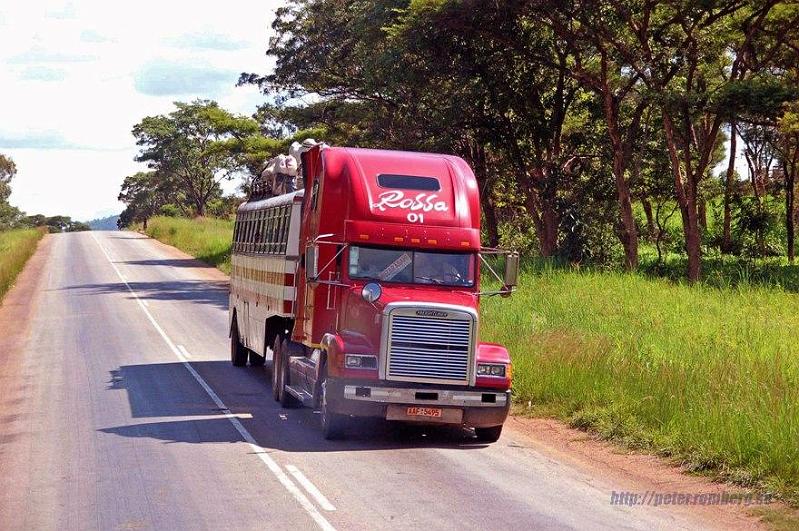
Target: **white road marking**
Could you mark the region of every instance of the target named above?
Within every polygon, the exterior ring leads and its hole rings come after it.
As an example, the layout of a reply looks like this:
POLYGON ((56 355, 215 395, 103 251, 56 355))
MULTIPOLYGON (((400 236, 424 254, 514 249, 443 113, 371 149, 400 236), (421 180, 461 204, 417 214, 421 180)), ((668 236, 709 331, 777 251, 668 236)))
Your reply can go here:
POLYGON ((208 384, 191 365, 154 318, 137 294, 127 282, 96 235, 92 233, 93 238, 118 276, 124 283, 150 322, 170 349, 194 378, 248 444, 255 453, 285 488, 320 527, 325 530, 336 531, 332 525, 316 508, 313 504, 291 480, 280 467, 257 442, 208 384))
POLYGON ((289 464, 284 466, 289 472, 311 496, 313 496, 322 508, 327 511, 335 511, 336 509, 314 484, 294 465, 289 464))
POLYGON ((189 359, 192 358, 191 354, 189 353, 183 345, 179 344, 176 346, 184 357, 189 359))

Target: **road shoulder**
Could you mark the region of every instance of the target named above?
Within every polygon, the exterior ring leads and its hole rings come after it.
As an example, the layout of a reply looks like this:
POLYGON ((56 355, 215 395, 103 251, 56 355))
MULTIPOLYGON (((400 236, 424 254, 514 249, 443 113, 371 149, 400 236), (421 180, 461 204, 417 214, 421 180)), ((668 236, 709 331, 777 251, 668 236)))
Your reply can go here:
POLYGON ((35 252, 29 259, 16 279, 14 284, 0 302, 0 345, 0 382, 5 382, 5 378, 10 374, 9 369, 16 357, 14 354, 20 351, 26 340, 29 332, 31 319, 35 312, 38 292, 40 294, 39 286, 50 255, 53 239, 51 235, 45 235, 40 241, 35 252))
POLYGON ((688 474, 677 465, 655 455, 630 451, 590 433, 571 428, 558 419, 524 417, 513 415, 506 422, 507 433, 519 443, 548 457, 585 472, 592 477, 598 478, 607 490, 608 503, 612 502, 613 492, 639 495, 643 502, 652 505, 659 503, 659 509, 697 520, 706 528, 747 529, 791 528, 799 521, 798 512, 778 502, 768 504, 710 503, 665 503, 665 495, 707 495, 706 500, 715 495, 722 499, 754 493, 727 483, 715 482, 706 477, 688 474))

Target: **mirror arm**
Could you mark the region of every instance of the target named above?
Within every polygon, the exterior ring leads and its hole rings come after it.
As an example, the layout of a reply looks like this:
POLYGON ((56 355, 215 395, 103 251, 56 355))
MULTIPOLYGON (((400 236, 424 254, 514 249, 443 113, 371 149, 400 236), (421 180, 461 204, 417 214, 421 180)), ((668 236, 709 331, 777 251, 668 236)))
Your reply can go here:
POLYGON ((474 294, 477 296, 488 296, 497 295, 510 296, 515 290, 515 286, 507 286, 505 283, 505 279, 500 276, 490 265, 483 255, 486 254, 491 254, 495 255, 500 254, 507 254, 510 252, 501 249, 487 248, 483 248, 478 255, 483 264, 487 267, 496 280, 502 284, 503 289, 497 291, 481 292, 474 294))
MULTIPOLYGON (((503 280, 496 272, 487 261, 484 257, 482 252, 478 254, 478 255, 483 264, 484 264, 498 281, 504 284, 503 280)), ((494 253, 489 253, 492 254, 496 254, 494 253)))
MULTIPOLYGON (((320 281, 318 280, 321 275, 327 267, 331 265, 343 252, 349 245, 349 243, 322 242, 321 242, 319 243, 332 244, 337 244, 341 245, 341 247, 331 260, 330 260, 323 266, 318 270, 316 276, 309 280, 312 282, 320 283, 325 281, 320 281)), ((327 236, 326 234, 322 236, 327 236)))

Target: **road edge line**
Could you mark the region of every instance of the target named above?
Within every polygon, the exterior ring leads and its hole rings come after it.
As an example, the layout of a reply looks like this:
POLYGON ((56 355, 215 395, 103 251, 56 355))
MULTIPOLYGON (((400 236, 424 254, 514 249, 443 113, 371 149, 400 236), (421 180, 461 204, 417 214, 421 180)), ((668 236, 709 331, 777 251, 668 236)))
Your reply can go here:
POLYGON ((301 506, 321 528, 327 531, 336 531, 332 525, 316 508, 313 504, 290 479, 275 460, 270 457, 266 450, 258 444, 254 438, 229 409, 198 372, 194 369, 158 323, 122 274, 96 235, 92 233, 93 238, 115 272, 125 285, 153 326, 176 357, 194 378, 234 427, 244 440, 290 494, 298 501, 301 506))

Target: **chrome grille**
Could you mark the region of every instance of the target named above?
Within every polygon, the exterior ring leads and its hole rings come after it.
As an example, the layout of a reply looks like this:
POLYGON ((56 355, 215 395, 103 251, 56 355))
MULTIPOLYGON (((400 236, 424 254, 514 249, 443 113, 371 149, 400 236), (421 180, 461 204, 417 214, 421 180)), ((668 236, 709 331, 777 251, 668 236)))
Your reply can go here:
POLYGON ((424 316, 394 315, 391 319, 388 349, 388 368, 387 375, 389 379, 415 380, 419 381, 428 380, 456 383, 468 383, 471 349, 472 319, 449 319, 424 316))

